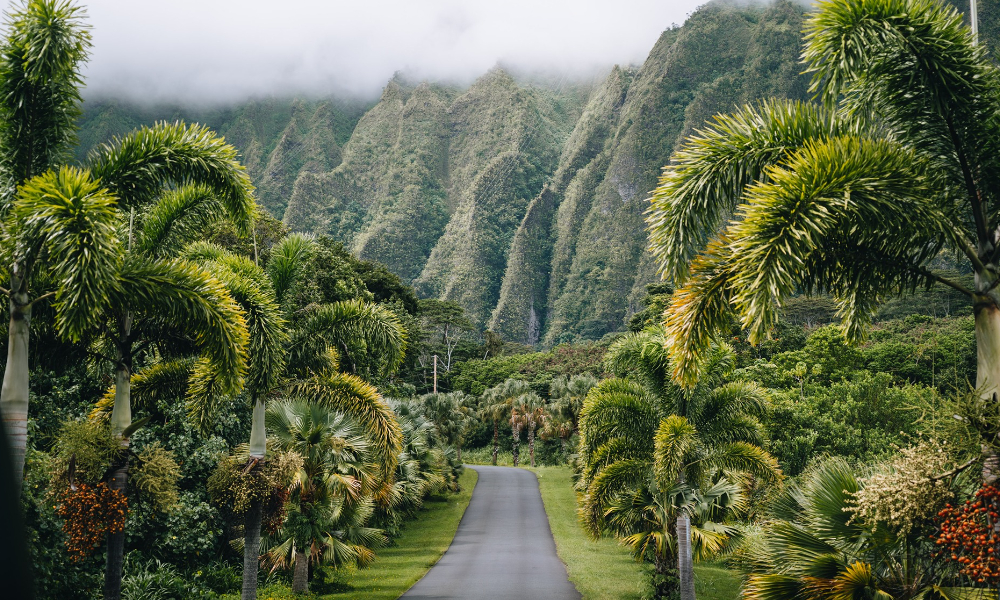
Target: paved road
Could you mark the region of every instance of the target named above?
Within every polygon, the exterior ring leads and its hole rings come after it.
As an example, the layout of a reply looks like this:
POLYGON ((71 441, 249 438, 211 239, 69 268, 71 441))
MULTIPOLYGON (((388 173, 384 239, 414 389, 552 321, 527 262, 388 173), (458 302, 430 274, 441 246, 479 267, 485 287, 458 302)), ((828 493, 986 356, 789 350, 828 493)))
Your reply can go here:
POLYGON ((474 466, 479 476, 472 498, 449 549, 432 569, 401 598, 410 599, 519 600, 578 600, 582 597, 568 580, 564 565, 559 560, 534 474, 525 470, 506 467, 474 466))

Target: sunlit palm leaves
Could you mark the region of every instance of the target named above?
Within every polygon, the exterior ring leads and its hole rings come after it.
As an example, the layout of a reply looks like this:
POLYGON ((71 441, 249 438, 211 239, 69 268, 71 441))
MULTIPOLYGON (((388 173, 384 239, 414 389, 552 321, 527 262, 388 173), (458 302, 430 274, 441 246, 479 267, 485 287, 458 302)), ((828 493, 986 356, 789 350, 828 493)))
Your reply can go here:
POLYGON ((874 311, 888 298, 924 285, 946 284, 971 297, 972 290, 931 270, 930 261, 945 249, 967 257, 978 274, 983 293, 995 277, 988 266, 996 260, 997 177, 1000 170, 1000 72, 975 43, 956 11, 931 0, 827 0, 808 18, 804 59, 814 77, 813 88, 826 102, 825 107, 773 100, 720 117, 686 142, 665 169, 648 214, 652 247, 664 275, 680 284, 666 318, 675 378, 690 387, 704 371, 699 363, 733 308, 755 343, 766 338, 784 299, 798 292, 829 292, 837 298, 847 336, 858 339, 874 311))

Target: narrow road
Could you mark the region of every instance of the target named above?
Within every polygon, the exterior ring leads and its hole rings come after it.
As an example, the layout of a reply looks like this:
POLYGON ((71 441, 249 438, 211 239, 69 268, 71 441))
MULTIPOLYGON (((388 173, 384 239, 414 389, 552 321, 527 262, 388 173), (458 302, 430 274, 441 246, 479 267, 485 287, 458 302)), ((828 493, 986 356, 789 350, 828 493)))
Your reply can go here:
POLYGON ((558 557, 541 498, 536 477, 529 471, 508 467, 474 466, 479 476, 472 498, 450 547, 437 564, 401 598, 410 599, 519 600, 539 599, 558 600, 578 600, 582 597, 568 580, 565 568, 558 557))

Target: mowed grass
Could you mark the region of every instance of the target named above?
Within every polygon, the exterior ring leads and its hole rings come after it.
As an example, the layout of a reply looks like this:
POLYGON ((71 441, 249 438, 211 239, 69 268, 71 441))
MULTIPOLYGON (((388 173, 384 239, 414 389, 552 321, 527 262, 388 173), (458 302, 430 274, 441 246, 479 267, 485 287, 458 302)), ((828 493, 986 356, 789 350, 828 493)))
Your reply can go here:
MULTIPOLYGON (((407 591, 438 561, 451 544, 463 515, 470 501, 478 476, 473 469, 465 469, 459 481, 461 492, 444 498, 432 498, 425 501, 423 508, 405 527, 395 546, 378 551, 379 558, 370 568, 362 570, 345 570, 337 582, 349 591, 329 594, 309 594, 309 598, 325 600, 394 600, 407 591)), ((259 600, 280 600, 303 597, 292 595, 288 586, 280 585, 263 586, 258 593, 259 600)))
MULTIPOLYGON (((578 521, 576 511, 577 507, 571 469, 565 466, 555 467, 540 467, 531 469, 538 477, 541 494, 560 558, 566 564, 569 578, 585 600, 636 600, 651 596, 650 579, 645 566, 635 562, 624 547, 620 546, 616 540, 608 538, 593 540, 584 531, 578 521)), ((695 565, 696 591, 699 600, 733 600, 739 598, 740 579, 736 573, 718 565, 695 565)))

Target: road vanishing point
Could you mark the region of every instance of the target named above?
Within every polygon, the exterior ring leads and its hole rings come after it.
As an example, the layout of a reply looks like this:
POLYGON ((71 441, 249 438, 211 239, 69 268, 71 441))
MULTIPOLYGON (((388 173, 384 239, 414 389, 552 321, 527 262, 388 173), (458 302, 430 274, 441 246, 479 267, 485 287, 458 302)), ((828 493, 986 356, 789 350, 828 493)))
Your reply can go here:
POLYGON ((401 598, 412 600, 523 600, 536 599, 559 600, 580 600, 581 596, 569 581, 565 567, 558 557, 534 473, 518 468, 483 466, 466 466, 477 471, 478 480, 469 505, 462 519, 452 544, 436 565, 401 598))

